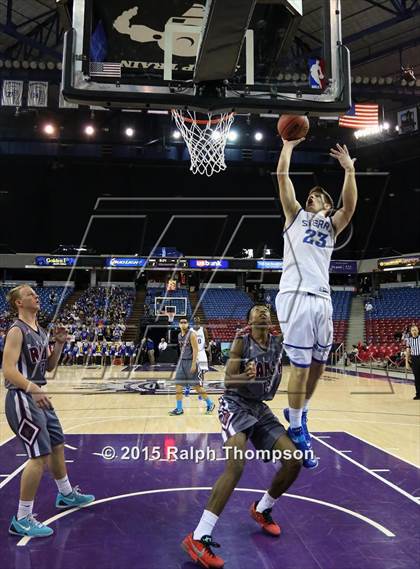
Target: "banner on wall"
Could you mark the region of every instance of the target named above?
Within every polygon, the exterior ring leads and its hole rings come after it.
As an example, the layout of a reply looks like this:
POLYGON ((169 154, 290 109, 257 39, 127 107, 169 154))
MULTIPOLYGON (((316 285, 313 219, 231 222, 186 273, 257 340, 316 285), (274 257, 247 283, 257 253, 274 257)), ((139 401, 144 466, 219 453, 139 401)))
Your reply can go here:
POLYGON ((402 257, 388 258, 378 259, 378 268, 381 270, 409 269, 420 265, 420 255, 414 255, 412 256, 402 257))
POLYGON ((76 257, 57 257, 37 256, 34 263, 38 266, 51 267, 72 267, 76 261, 76 257))
POLYGON ((21 107, 22 105, 23 89, 24 81, 4 80, 2 87, 2 106, 6 106, 21 107))
POLYGON ((48 107, 48 82, 44 81, 29 81, 28 86, 28 96, 27 103, 28 107, 48 107))
POLYGON ((413 107, 397 112, 397 117, 399 129, 399 134, 404 134, 416 131, 418 130, 418 111, 417 107, 413 107))

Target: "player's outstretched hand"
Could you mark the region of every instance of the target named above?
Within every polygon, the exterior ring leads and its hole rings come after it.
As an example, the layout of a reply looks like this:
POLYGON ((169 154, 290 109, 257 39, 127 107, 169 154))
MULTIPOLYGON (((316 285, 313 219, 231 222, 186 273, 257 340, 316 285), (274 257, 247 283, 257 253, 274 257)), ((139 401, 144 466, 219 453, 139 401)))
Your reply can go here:
POLYGON ((283 145, 285 148, 289 148, 293 149, 299 144, 305 140, 305 137, 300 138, 295 140, 286 140, 282 138, 283 145))
POLYGON ((338 160, 341 166, 347 171, 354 171, 354 163, 356 160, 356 158, 351 158, 348 150, 346 145, 341 146, 338 142, 335 148, 330 148, 330 156, 338 160))

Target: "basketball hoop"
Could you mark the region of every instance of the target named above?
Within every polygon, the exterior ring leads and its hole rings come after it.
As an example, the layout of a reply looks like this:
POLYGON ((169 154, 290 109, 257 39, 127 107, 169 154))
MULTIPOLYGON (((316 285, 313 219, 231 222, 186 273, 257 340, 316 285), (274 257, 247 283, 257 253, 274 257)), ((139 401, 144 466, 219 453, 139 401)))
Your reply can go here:
POLYGON ((169 323, 172 324, 174 320, 175 314, 176 313, 166 312, 166 314, 168 318, 169 323))
POLYGON ((197 118, 196 112, 179 109, 172 109, 172 116, 187 146, 191 160, 190 170, 195 174, 207 175, 209 177, 214 173, 218 173, 226 169, 225 156, 225 148, 230 129, 234 119, 234 113, 221 113, 217 117, 213 117, 212 113, 207 113, 207 118, 201 119, 197 118))

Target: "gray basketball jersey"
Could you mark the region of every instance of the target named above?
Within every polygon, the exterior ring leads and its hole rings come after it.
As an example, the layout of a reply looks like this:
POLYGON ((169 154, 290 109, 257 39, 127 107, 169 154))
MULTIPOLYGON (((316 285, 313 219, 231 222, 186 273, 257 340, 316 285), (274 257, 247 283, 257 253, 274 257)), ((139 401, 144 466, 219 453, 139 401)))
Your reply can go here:
POLYGON ((193 356, 193 352, 190 339, 192 331, 190 330, 183 336, 180 332, 178 335, 178 341, 180 349, 180 359, 187 360, 192 360, 193 356))
POLYGON ((280 383, 282 374, 282 367, 281 363, 282 353, 282 345, 281 338, 270 334, 267 349, 256 342, 250 334, 246 334, 242 337, 243 343, 243 352, 240 373, 244 373, 246 364, 251 361, 254 361, 256 365, 256 376, 255 380, 248 380, 241 386, 237 388, 226 388, 225 395, 239 395, 244 398, 260 401, 273 399, 276 393, 280 383))
MULTIPOLYGON (((38 332, 21 320, 17 319, 12 325, 9 330, 16 326, 21 330, 23 335, 21 352, 17 364, 17 368, 24 377, 40 386, 47 384, 45 377, 48 357, 48 338, 47 334, 42 328, 38 326, 38 332)), ((7 389, 17 389, 17 387, 5 378, 5 384, 7 389)))

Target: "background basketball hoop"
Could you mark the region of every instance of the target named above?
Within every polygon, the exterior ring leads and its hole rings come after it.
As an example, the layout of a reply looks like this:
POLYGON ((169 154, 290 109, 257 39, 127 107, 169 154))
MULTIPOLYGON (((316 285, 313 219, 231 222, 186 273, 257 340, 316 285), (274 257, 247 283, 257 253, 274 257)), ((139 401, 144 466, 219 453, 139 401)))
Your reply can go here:
POLYGON ((206 175, 210 177, 213 173, 217 173, 226 169, 225 157, 224 153, 226 144, 230 129, 234 119, 234 113, 222 113, 214 117, 211 112, 202 116, 208 118, 198 118, 197 113, 192 111, 177 109, 172 109, 172 115, 177 126, 187 146, 191 160, 190 170, 195 174, 206 175))

